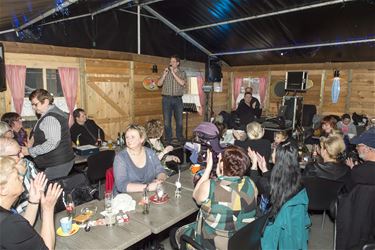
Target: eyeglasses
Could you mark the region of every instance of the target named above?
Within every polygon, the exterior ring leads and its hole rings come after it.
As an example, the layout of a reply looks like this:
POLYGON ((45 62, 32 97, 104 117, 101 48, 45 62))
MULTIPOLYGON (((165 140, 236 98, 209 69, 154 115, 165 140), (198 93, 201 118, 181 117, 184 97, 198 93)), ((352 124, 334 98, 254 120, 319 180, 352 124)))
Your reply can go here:
POLYGON ((22 149, 21 146, 17 154, 9 155, 7 156, 17 156, 18 158, 22 158, 22 149))
POLYGON ((37 101, 39 102, 31 103, 32 108, 33 107, 35 107, 41 102, 37 101))

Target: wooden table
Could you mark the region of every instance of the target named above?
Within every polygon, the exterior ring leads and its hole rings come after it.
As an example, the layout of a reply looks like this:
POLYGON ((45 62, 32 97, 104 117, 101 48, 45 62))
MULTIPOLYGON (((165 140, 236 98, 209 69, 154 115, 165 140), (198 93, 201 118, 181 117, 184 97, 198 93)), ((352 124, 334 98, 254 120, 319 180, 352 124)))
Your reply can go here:
MULTIPOLYGON (((191 169, 187 169, 183 171, 181 171, 180 181, 182 185, 182 188, 187 190, 192 191, 194 190, 193 179, 193 175, 190 170, 191 169)), ((175 174, 167 179, 166 182, 171 184, 174 185, 178 178, 178 174, 175 174)))
MULTIPOLYGON (((130 218, 129 222, 121 225, 115 225, 111 227, 101 226, 91 227, 91 231, 87 232, 82 228, 74 235, 67 237, 61 237, 56 234, 56 249, 124 249, 151 235, 151 230, 145 225, 134 219, 130 218)), ((83 207, 93 206, 97 206, 98 210, 94 218, 101 218, 100 211, 104 211, 104 201, 93 200, 93 201, 80 205, 75 209, 78 214, 83 207)), ((60 218, 66 216, 66 211, 55 214, 55 230, 60 226, 59 223, 60 218)))
MULTIPOLYGON (((137 202, 136 211, 129 214, 130 220, 135 220, 141 223, 150 228, 152 233, 157 234, 187 217, 199 209, 192 198, 192 191, 184 189, 181 193, 181 198, 175 198, 174 194, 176 186, 166 182, 163 185, 165 190, 168 194, 170 198, 168 202, 164 204, 157 205, 152 203, 150 205, 149 214, 143 214, 143 207, 137 204, 142 198, 142 193, 129 193, 136 202, 137 202)), ((149 196, 154 193, 150 192, 149 196)))

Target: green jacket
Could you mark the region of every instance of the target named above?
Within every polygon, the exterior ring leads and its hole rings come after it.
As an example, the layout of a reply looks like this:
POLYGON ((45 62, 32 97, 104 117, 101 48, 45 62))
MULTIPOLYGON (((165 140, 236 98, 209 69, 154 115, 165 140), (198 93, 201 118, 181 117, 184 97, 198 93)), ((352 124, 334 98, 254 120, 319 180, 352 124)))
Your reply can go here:
POLYGON ((261 240, 262 250, 286 249, 307 249, 308 247, 309 228, 311 223, 308 213, 308 197, 305 189, 303 189, 284 204, 276 217, 275 221, 271 223, 271 222, 266 226, 264 234, 261 240))

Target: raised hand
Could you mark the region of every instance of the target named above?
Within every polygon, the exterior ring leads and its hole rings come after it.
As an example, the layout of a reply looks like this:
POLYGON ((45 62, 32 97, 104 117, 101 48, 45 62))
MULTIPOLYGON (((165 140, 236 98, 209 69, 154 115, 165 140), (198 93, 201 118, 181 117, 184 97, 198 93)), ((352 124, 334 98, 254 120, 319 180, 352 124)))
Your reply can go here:
POLYGON ((206 169, 205 171, 211 172, 213 165, 213 158, 212 153, 210 149, 207 149, 206 160, 206 169))
POLYGON ((256 153, 258 164, 259 167, 262 172, 263 173, 268 171, 267 166, 267 164, 265 160, 264 156, 260 155, 258 152, 256 153))
POLYGON ((63 190, 59 184, 57 183, 53 183, 55 184, 49 184, 47 190, 46 194, 44 196, 44 193, 41 194, 41 202, 42 210, 45 211, 53 211, 56 203, 61 194, 63 190))
POLYGON ((35 203, 40 201, 42 194, 43 194, 48 180, 43 172, 39 172, 41 173, 38 173, 34 180, 31 180, 30 185, 29 195, 29 199, 31 202, 35 202, 35 203))

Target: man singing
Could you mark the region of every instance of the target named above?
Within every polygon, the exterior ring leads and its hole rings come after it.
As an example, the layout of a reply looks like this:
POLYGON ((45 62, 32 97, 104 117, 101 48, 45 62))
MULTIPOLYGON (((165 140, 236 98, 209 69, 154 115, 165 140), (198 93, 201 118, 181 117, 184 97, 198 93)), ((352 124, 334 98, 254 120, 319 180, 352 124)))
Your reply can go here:
POLYGON ((164 131, 165 137, 167 144, 171 144, 172 138, 172 124, 171 126, 172 113, 174 114, 176 125, 176 137, 180 144, 182 144, 184 140, 182 132, 183 127, 182 123, 183 113, 183 105, 182 96, 184 93, 186 82, 186 73, 179 68, 180 64, 180 58, 174 54, 170 59, 170 63, 169 67, 165 68, 164 72, 160 79, 158 80, 157 85, 162 88, 162 103, 164 123, 164 131))

